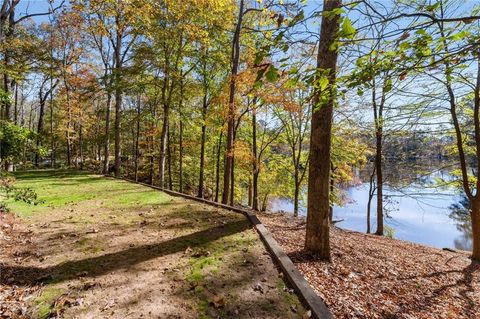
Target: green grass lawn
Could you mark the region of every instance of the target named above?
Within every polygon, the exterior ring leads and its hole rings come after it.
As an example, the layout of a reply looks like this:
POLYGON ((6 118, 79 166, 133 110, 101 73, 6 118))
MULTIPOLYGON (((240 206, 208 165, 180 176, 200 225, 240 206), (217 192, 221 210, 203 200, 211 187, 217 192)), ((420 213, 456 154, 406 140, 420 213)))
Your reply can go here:
POLYGON ((38 195, 41 203, 33 206, 22 202, 15 202, 12 198, 6 201, 9 208, 22 218, 26 218, 36 215, 48 213, 53 209, 61 209, 68 205, 83 203, 90 201, 100 201, 104 207, 113 209, 120 208, 124 209, 137 208, 140 206, 161 204, 171 200, 170 196, 164 193, 136 184, 83 172, 67 170, 44 170, 42 171, 32 171, 16 172, 15 176, 17 180, 15 186, 19 188, 32 188, 38 195))

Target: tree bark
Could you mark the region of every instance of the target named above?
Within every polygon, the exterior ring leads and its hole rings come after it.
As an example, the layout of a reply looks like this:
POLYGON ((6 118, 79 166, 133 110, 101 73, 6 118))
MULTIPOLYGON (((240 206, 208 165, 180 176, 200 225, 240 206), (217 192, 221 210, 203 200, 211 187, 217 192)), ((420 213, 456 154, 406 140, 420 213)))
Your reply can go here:
POLYGON ((473 244, 472 251, 472 259, 476 261, 480 261, 480 202, 479 198, 477 198, 471 201, 471 203, 470 218, 471 216, 473 244))
POLYGON ((179 132, 179 192, 183 194, 183 130, 184 130, 183 126, 183 122, 181 118, 180 117, 179 132))
POLYGON ((121 173, 121 119, 122 97, 121 81, 122 63, 122 45, 123 33, 119 21, 120 17, 116 17, 116 37, 114 49, 115 59, 115 68, 114 72, 115 84, 115 121, 114 125, 115 135, 114 151, 115 161, 115 177, 120 177, 121 173))
POLYGON ((154 155, 153 157, 154 143, 153 138, 152 136, 148 138, 149 148, 149 184, 152 185, 154 184, 154 155))
MULTIPOLYGON (((226 157, 224 172, 222 203, 227 204, 231 195, 230 185, 231 181, 230 180, 233 170, 233 160, 234 154, 233 150, 234 144, 233 140, 235 120, 235 104, 236 78, 238 71, 240 55, 240 37, 244 12, 244 0, 240 0, 238 19, 232 43, 232 69, 230 81, 229 100, 229 109, 227 121, 228 121, 227 128, 227 141, 225 157, 226 157)), ((230 198, 230 202, 233 203, 233 198, 230 198)))
MULTIPOLYGON (((53 123, 54 121, 53 116, 54 112, 53 95, 53 90, 50 96, 50 103, 49 101, 50 107, 50 128, 51 148, 51 153, 50 164, 51 168, 54 168, 55 164, 55 137, 53 129, 53 123)), ((52 84, 52 77, 51 79, 51 86, 52 84)))
POLYGON ((299 199, 300 185, 300 181, 298 169, 299 168, 295 167, 294 178, 294 184, 295 182, 294 189, 294 212, 293 210, 294 217, 297 217, 298 216, 299 208, 299 199))
POLYGON ((257 137, 257 128, 256 111, 257 113, 256 106, 256 98, 252 105, 252 152, 254 162, 253 163, 253 171, 252 178, 253 176, 252 193, 252 209, 258 211, 259 209, 259 204, 258 183, 259 171, 257 137))
POLYGON ((135 152, 134 173, 134 177, 135 181, 138 181, 138 176, 139 156, 139 146, 140 126, 140 115, 141 111, 140 100, 140 95, 138 95, 137 98, 137 110, 136 127, 135 148, 135 152))
POLYGON ((217 148, 216 168, 215 179, 215 202, 219 202, 219 196, 220 178, 220 168, 221 152, 223 135, 223 131, 221 131, 217 148))
MULTIPOLYGON (((331 49, 337 41, 336 37, 339 27, 339 15, 335 14, 329 17, 322 17, 320 37, 317 59, 317 80, 327 72, 329 86, 323 93, 316 85, 314 90, 311 129, 309 164, 308 197, 305 249, 323 259, 330 260, 329 217, 330 206, 329 202, 330 192, 330 165, 332 118, 336 95, 335 89, 336 75, 336 68, 338 52, 331 49)), ((330 12, 341 7, 341 0, 325 0, 324 5, 324 12, 330 12)))
POLYGON ((108 92, 107 95, 106 107, 105 128, 104 149, 103 170, 102 169, 103 174, 108 174, 109 172, 109 168, 110 146, 110 128, 111 106, 111 93, 108 92))
POLYGON ((115 177, 120 177, 121 173, 121 131, 120 133, 121 127, 121 115, 122 97, 122 93, 118 87, 115 94, 115 143, 114 147, 115 157, 115 177))
POLYGON ((80 166, 79 164, 80 170, 83 170, 84 164, 84 157, 83 140, 83 125, 81 124, 79 124, 79 148, 80 166))
POLYGON ((14 109, 13 120, 15 124, 18 124, 18 84, 15 80, 14 89, 14 109))
MULTIPOLYGON (((66 134, 67 152, 67 167, 71 167, 71 145, 69 132, 67 131, 66 134)), ((69 130, 69 126, 67 122, 67 129, 68 131, 69 130)))
MULTIPOLYGON (((0 27, 5 28, 4 39, 0 39, 1 40, 5 40, 6 44, 12 38, 14 34, 15 24, 15 7, 18 2, 17 0, 15 3, 12 0, 8 14, 8 27, 5 19, 0 27)), ((10 115, 11 103, 8 99, 4 104, 4 115, 3 119, 10 121, 11 119, 10 115)), ((7 71, 3 75, 4 85, 4 89, 5 93, 10 94, 10 89, 11 81, 9 77, 7 71)), ((5 48, 3 55, 5 70, 9 70, 10 58, 10 52, 8 48, 5 48)))
POLYGON ((37 152, 35 152, 35 157, 34 162, 36 167, 38 168, 39 164, 39 158, 38 149, 40 146, 41 142, 41 138, 40 137, 43 130, 44 117, 46 100, 47 97, 44 98, 43 92, 44 91, 40 90, 39 95, 39 103, 40 105, 38 122, 37 127, 37 133, 36 140, 37 152))
POLYGON ((374 119, 376 144, 375 163, 376 178, 377 206, 377 228, 375 234, 382 236, 384 235, 384 223, 383 200, 383 161, 382 157, 383 153, 382 146, 383 148, 383 124, 384 126, 383 110, 385 103, 385 98, 386 94, 385 89, 389 76, 387 74, 383 80, 380 101, 377 105, 376 86, 375 78, 373 81, 372 90, 372 103, 374 119))
POLYGON ((371 204, 375 191, 374 181, 376 170, 375 166, 374 166, 371 175, 370 173, 369 184, 368 198, 367 207, 367 228, 366 232, 367 234, 371 233, 371 204))
POLYGON ((377 193, 377 224, 376 235, 384 235, 384 225, 383 202, 383 182, 382 159, 382 143, 383 131, 381 127, 378 127, 376 134, 376 144, 375 167, 376 171, 377 193))
POLYGON ((183 100, 184 88, 183 75, 181 76, 180 85, 180 91, 179 112, 179 118, 180 122, 179 127, 179 192, 183 194, 183 130, 184 132, 183 115, 182 111, 183 105, 183 100))
POLYGON ((169 108, 168 104, 165 104, 164 107, 162 128, 160 140, 160 148, 159 171, 159 179, 160 185, 159 183, 160 188, 164 188, 165 180, 165 170, 166 154, 167 138, 169 115, 169 108))
POLYGON ((198 193, 196 197, 203 198, 204 186, 204 175, 205 157, 205 153, 206 131, 206 122, 208 103, 207 89, 205 88, 204 96, 203 96, 202 119, 203 123, 202 124, 201 147, 200 156, 199 179, 198 193))
MULTIPOLYGON (((172 158, 171 141, 171 137, 170 128, 168 128, 167 135, 167 157, 168 163, 167 168, 168 166, 168 179, 169 189, 172 190, 173 190, 172 170, 172 158)), ((174 129, 175 131, 175 126, 174 129)))

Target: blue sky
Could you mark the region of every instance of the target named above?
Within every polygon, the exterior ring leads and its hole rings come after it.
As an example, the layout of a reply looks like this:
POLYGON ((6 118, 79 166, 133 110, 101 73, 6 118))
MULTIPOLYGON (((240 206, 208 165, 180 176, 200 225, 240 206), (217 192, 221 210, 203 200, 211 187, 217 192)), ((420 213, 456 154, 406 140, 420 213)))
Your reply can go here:
MULTIPOLYGON (((21 0, 16 9, 16 17, 18 18, 23 16, 28 13, 28 14, 48 12, 49 8, 50 8, 50 4, 48 0, 21 0)), ((50 21, 48 15, 44 16, 40 16, 34 17, 34 21, 38 23, 50 21)), ((58 0, 54 0, 52 5, 55 7, 59 5, 62 2, 58 0)), ((69 3, 66 0, 65 3, 69 3)))

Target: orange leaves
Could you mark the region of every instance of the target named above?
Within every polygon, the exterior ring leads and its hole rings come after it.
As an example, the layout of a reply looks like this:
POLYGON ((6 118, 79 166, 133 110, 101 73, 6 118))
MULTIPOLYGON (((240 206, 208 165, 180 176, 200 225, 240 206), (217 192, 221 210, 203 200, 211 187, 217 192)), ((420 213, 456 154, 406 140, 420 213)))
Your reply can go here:
POLYGON ((246 170, 250 170, 255 160, 251 150, 251 146, 246 142, 241 140, 236 140, 235 142, 234 149, 234 153, 237 165, 242 168, 246 170))

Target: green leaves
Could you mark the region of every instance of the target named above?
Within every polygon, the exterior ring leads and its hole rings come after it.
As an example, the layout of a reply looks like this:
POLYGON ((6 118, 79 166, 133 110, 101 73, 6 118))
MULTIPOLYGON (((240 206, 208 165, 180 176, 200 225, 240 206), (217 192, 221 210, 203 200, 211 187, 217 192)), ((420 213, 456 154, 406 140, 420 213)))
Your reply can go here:
POLYGON ((0 104, 6 104, 11 103, 11 98, 9 94, 1 89, 0 90, 0 104))
POLYGON ((387 92, 391 91, 392 87, 392 80, 390 77, 385 81, 383 89, 384 93, 389 93, 387 92))
POLYGON ((348 17, 344 17, 343 20, 343 22, 341 26, 340 35, 341 37, 349 39, 353 39, 354 38, 356 34, 356 30, 353 26, 350 19, 348 17))
POLYGON ((271 65, 270 65, 265 74, 266 79, 271 83, 273 83, 277 81, 280 77, 279 71, 273 64, 271 65))
POLYGON ((273 83, 277 81, 280 77, 280 73, 278 69, 272 64, 268 64, 268 65, 261 68, 257 71, 257 76, 254 83, 254 88, 257 89, 263 86, 263 78, 265 78, 268 82, 273 83))
POLYGON ((318 87, 321 91, 323 91, 328 88, 329 83, 329 79, 325 76, 321 76, 317 81, 318 87))
POLYGON ((429 12, 433 12, 439 8, 441 3, 442 2, 437 2, 431 5, 427 5, 425 6, 425 10, 429 12))
POLYGON ((293 18, 292 19, 288 24, 289 27, 291 27, 298 23, 299 22, 303 20, 304 20, 304 12, 303 10, 299 10, 301 11, 293 18))
POLYGON ((35 151, 35 147, 34 143, 35 135, 32 131, 10 122, 6 121, 0 121, 0 140, 2 143, 1 156, 10 160, 15 160, 21 157, 26 147, 28 147, 31 151, 35 151))

